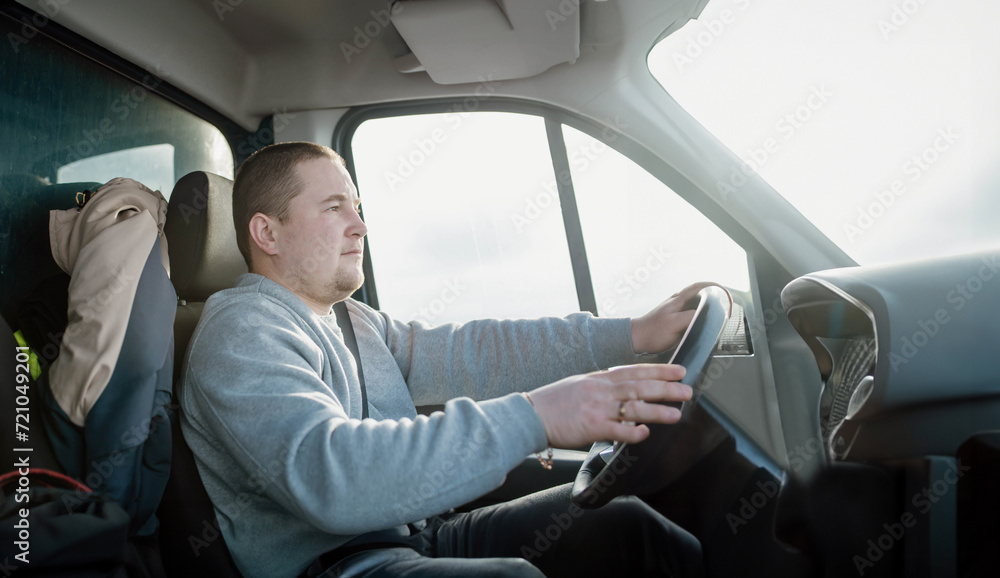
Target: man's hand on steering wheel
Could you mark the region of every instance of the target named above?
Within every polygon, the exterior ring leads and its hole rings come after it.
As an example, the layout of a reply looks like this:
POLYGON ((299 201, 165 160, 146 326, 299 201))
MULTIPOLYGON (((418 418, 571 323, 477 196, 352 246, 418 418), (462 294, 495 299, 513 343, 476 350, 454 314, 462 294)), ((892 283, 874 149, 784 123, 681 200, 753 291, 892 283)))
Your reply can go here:
POLYGON ((674 348, 691 322, 694 315, 695 299, 701 289, 718 284, 711 282, 700 282, 689 285, 660 304, 647 313, 631 320, 631 334, 634 353, 660 353, 674 348))
MULTIPOLYGON (((596 508, 623 494, 647 495, 663 488, 694 463, 701 453, 696 452, 687 460, 683 449, 690 447, 704 449, 705 444, 699 443, 696 415, 708 415, 697 406, 698 396, 687 389, 679 412, 669 407, 671 420, 647 421, 649 428, 633 427, 640 444, 621 436, 606 436, 621 443, 598 441, 592 446, 577 475, 571 494, 572 502, 585 508, 596 508), (679 422, 680 426, 662 425, 679 422), (680 461, 671 460, 672 456, 680 457, 680 461)), ((661 380, 681 379, 697 387, 711 360, 733 306, 732 297, 725 288, 714 283, 698 283, 684 289, 646 315, 633 321, 633 347, 635 351, 657 352, 674 348, 669 367, 671 375, 662 375, 661 380)), ((623 420, 627 414, 624 403, 620 412, 623 420)), ((661 391, 661 402, 669 398, 661 391)), ((671 383, 670 387, 681 387, 679 383, 671 383)))
POLYGON ((650 402, 682 402, 691 398, 692 388, 678 382, 686 374, 682 366, 661 364, 639 364, 617 367, 609 370, 568 377, 530 392, 529 396, 545 428, 549 444, 554 447, 573 448, 598 441, 611 439, 635 444, 649 437, 649 427, 635 422, 672 424, 677 422, 682 415, 677 408, 650 402))

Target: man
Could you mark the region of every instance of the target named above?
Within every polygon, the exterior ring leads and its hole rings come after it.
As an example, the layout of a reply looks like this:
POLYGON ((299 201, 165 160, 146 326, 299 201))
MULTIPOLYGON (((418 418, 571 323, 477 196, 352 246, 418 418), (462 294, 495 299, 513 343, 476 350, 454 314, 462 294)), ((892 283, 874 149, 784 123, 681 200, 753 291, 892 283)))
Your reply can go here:
POLYGON ((581 515, 568 501, 568 485, 469 514, 443 514, 494 489, 525 456, 552 447, 578 447, 601 439, 641 442, 650 430, 633 422, 674 423, 680 418, 677 409, 645 401, 682 401, 692 395, 679 366, 645 364, 598 370, 637 359, 635 352, 661 352, 674 346, 693 315, 682 306, 702 285, 691 286, 639 319, 599 319, 584 313, 535 321, 482 321, 438 327, 400 323, 351 299, 347 301, 363 362, 370 419, 365 419, 357 367, 330 310, 362 286, 362 247, 367 230, 358 213, 359 197, 341 158, 332 149, 309 143, 282 143, 261 150, 243 163, 234 182, 233 209, 238 244, 251 272, 238 279, 235 287, 210 297, 190 343, 181 396, 183 433, 192 449, 227 543, 245 576, 297 576, 322 554, 329 553, 312 568, 334 564, 327 575, 524 576, 606 573, 669 575, 700 567, 700 548, 693 538, 635 498, 621 498, 598 510, 581 515), (413 406, 448 401, 444 412, 418 417, 413 406), (557 359, 546 345, 558 341, 571 347, 557 359))

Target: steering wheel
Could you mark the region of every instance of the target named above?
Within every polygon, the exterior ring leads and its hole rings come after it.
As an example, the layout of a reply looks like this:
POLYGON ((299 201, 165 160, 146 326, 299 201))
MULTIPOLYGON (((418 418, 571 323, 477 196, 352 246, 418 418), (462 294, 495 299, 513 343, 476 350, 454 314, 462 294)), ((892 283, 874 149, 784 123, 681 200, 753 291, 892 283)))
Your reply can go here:
POLYGON ((640 443, 598 442, 593 445, 576 477, 572 490, 572 502, 585 509, 599 508, 618 495, 644 495, 657 491, 671 481, 658 473, 654 465, 670 459, 671 448, 687 422, 691 420, 700 395, 699 386, 710 361, 732 307, 732 298, 722 286, 710 286, 700 290, 696 297, 698 301, 694 316, 669 362, 685 367, 686 374, 682 382, 692 386, 694 391, 691 399, 680 404, 681 420, 674 424, 648 424, 650 435, 640 443))

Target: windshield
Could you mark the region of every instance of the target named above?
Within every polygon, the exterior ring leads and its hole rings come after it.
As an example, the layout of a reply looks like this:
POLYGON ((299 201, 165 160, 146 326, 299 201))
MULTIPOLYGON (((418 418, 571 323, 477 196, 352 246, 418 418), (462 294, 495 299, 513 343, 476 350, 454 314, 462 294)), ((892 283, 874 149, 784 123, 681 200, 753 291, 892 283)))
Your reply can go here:
POLYGON ((657 44, 648 57, 649 69, 670 95, 856 261, 865 264, 960 253, 999 245, 1000 185, 1000 106, 1000 36, 993 29, 1000 18, 1000 3, 983 0, 955 3, 912 0, 889 2, 853 2, 712 0, 699 18, 657 44))

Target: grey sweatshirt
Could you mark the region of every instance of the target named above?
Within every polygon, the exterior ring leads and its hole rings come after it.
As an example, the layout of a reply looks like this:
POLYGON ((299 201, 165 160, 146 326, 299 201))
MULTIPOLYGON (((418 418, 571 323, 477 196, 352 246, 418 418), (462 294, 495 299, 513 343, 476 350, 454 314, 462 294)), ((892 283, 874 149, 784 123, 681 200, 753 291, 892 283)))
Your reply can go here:
POLYGON ((245 274, 234 287, 211 296, 190 342, 180 393, 182 429, 219 520, 221 532, 241 572, 249 578, 296 576, 317 556, 366 532, 396 528, 405 535, 405 525, 462 505, 500 486, 509 471, 547 443, 543 425, 530 403, 519 393, 575 374, 635 361, 628 319, 599 319, 582 312, 563 319, 481 321, 432 327, 417 323, 403 324, 354 300, 347 300, 366 377, 370 419, 362 420, 361 393, 354 358, 344 343, 334 315, 318 316, 291 292, 260 275, 245 274), (447 402, 445 411, 418 417, 414 406, 447 402))

